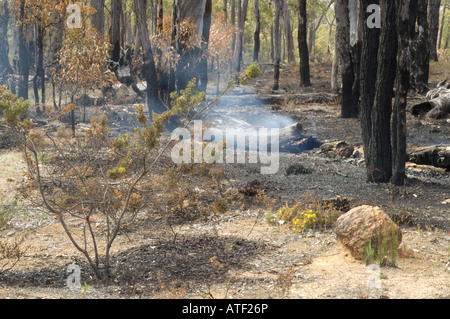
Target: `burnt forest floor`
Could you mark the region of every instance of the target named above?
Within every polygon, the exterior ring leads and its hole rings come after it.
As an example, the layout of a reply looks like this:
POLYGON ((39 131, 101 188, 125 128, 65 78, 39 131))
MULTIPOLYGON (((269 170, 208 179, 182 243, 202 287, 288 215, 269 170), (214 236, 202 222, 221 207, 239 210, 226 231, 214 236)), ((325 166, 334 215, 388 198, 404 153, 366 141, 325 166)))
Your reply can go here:
MULTIPOLYGON (((353 259, 342 247, 332 229, 309 230, 301 233, 295 232, 281 223, 268 223, 269 212, 256 198, 245 196, 240 206, 232 206, 227 213, 209 215, 187 222, 169 226, 164 216, 142 212, 135 227, 119 235, 112 252, 112 278, 109 282, 96 280, 81 254, 72 246, 59 223, 39 207, 24 204, 11 221, 8 228, 0 233, 0 239, 9 240, 23 234, 27 235, 23 245, 28 247, 27 253, 12 270, 0 274, 0 298, 205 298, 310 298, 317 299, 366 298, 371 294, 367 286, 368 275, 365 263, 353 259), (82 267, 82 282, 90 285, 86 292, 72 291, 66 288, 67 266, 75 262, 82 267)), ((345 141, 355 146, 358 151, 348 158, 335 158, 317 148, 299 154, 281 153, 279 172, 273 175, 261 175, 259 164, 224 165, 228 190, 237 192, 248 185, 255 185, 275 201, 274 210, 286 204, 293 205, 308 198, 323 199, 345 196, 353 207, 365 204, 382 207, 391 217, 402 217, 401 227, 403 232, 402 249, 410 253, 397 260, 397 267, 383 267, 380 296, 384 298, 450 298, 450 204, 444 202, 450 198, 450 173, 438 169, 408 165, 408 179, 405 187, 393 187, 387 184, 377 185, 367 183, 364 162, 362 157, 360 125, 357 119, 339 119, 339 105, 337 100, 330 103, 303 103, 287 102, 276 105, 277 110, 292 117, 303 127, 302 134, 324 142, 345 141), (307 170, 307 174, 287 174, 287 168, 300 163, 307 170)), ((312 88, 300 88, 298 84, 298 68, 283 67, 279 92, 271 92, 272 76, 270 66, 263 66, 264 75, 249 86, 262 97, 275 94, 329 93, 330 67, 317 64, 313 66, 312 88)), ((26 168, 19 151, 3 130, 0 154, 0 186, 3 198, 11 195, 24 181, 23 172, 26 168)), ((450 125, 446 120, 428 123, 408 115, 408 142, 413 146, 443 144, 449 145, 450 125)), ((108 105, 104 110, 118 122, 127 122, 133 112, 132 107, 108 105)), ((433 69, 432 83, 436 83, 447 76, 433 69)), ((410 103, 424 98, 413 94, 410 103)), ((165 169, 163 164, 156 169, 165 169)))

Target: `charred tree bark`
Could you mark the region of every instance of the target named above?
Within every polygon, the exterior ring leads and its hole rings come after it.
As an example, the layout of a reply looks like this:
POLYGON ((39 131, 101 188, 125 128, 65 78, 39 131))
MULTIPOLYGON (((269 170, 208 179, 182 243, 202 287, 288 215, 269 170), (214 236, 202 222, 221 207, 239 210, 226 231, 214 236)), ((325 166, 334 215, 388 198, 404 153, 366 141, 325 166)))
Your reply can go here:
POLYGON ((418 1, 420 0, 410 0, 409 7, 409 24, 410 32, 411 36, 415 34, 416 30, 416 26, 418 10, 418 1))
POLYGON ((204 42, 202 48, 202 58, 199 65, 199 83, 198 87, 200 91, 206 92, 208 83, 208 61, 207 57, 205 53, 208 49, 209 46, 210 32, 212 17, 212 0, 206 0, 205 8, 205 12, 203 20, 203 26, 202 37, 204 42))
POLYGON ((110 42, 112 46, 112 51, 111 55, 114 62, 118 62, 120 59, 120 48, 121 28, 120 26, 122 6, 122 0, 112 0, 111 5, 112 14, 111 21, 111 31, 110 42))
POLYGON ((298 17, 299 21, 298 38, 298 43, 300 59, 300 85, 306 87, 311 85, 310 77, 309 54, 307 39, 307 15, 306 0, 298 0, 298 17))
POLYGON ((9 14, 8 1, 4 0, 0 2, 0 76, 2 84, 6 84, 13 91, 15 91, 15 86, 9 83, 9 76, 14 73, 13 69, 10 63, 8 55, 9 55, 8 32, 8 23, 10 15, 9 14))
POLYGON ((378 66, 376 87, 376 91, 372 114, 372 131, 368 154, 371 158, 371 165, 367 167, 368 173, 369 181, 377 183, 386 183, 390 181, 392 176, 392 159, 391 130, 390 123, 392 111, 392 102, 393 90, 396 73, 396 60, 398 48, 396 29, 396 7, 395 2, 388 0, 383 0, 382 4, 385 11, 385 16, 380 41, 380 46, 378 54, 378 66))
POLYGON ((407 103, 407 98, 410 82, 410 74, 409 70, 410 62, 409 47, 410 39, 409 16, 409 11, 408 0, 402 0, 398 2, 397 15, 398 52, 397 61, 396 93, 391 122, 392 166, 392 176, 391 183, 398 186, 404 185, 406 177, 407 143, 406 109, 407 103))
POLYGON ((414 47, 412 51, 412 62, 411 67, 413 76, 412 80, 414 88, 421 94, 425 93, 428 89, 429 75, 430 49, 429 37, 428 16, 427 12, 428 10, 428 0, 418 0, 417 5, 417 31, 413 40, 414 43, 414 47))
MULTIPOLYGON (((172 10, 171 33, 171 44, 173 51, 180 55, 179 46, 179 31, 180 13, 179 0, 173 0, 172 10)), ((171 64, 170 68, 169 81, 169 92, 173 92, 177 90, 177 73, 176 68, 174 68, 171 64)))
POLYGON ((274 79, 273 90, 278 90, 279 88, 280 71, 281 57, 281 35, 280 20, 282 8, 282 0, 274 0, 275 7, 274 22, 273 31, 274 53, 274 79))
POLYGON ((44 112, 45 110, 45 103, 46 99, 45 90, 45 80, 44 59, 44 31, 42 27, 38 26, 37 27, 38 35, 37 40, 38 58, 38 62, 36 68, 36 76, 39 80, 40 78, 41 92, 41 104, 44 112))
POLYGON ((361 31, 365 22, 361 13, 359 0, 350 0, 350 11, 351 31, 352 29, 352 18, 354 23, 356 23, 353 38, 352 37, 352 30, 350 40, 351 50, 351 54, 353 67, 354 79, 352 91, 353 101, 352 111, 359 115, 360 109, 359 103, 360 97, 360 84, 361 62, 361 45, 362 47, 361 38, 361 31), (356 17, 352 17, 353 14, 356 17))
POLYGON ((343 118, 355 118, 357 115, 357 110, 354 109, 353 96, 353 91, 354 77, 350 45, 350 31, 349 8, 348 10, 349 0, 337 0, 335 5, 337 25, 336 29, 338 45, 340 48, 339 52, 342 69, 342 93, 341 116, 343 118))
POLYGON ((164 9, 163 0, 157 0, 157 12, 156 33, 162 32, 160 31, 163 29, 164 19, 164 9))
MULTIPOLYGON (((372 176, 368 170, 374 166, 373 161, 374 154, 371 154, 370 144, 372 140, 373 131, 372 130, 372 116, 375 97, 375 92, 377 77, 378 55, 378 51, 380 39, 380 29, 376 28, 369 28, 366 23, 364 23, 362 32, 361 69, 360 76, 361 112, 360 116, 362 131, 362 136, 366 167, 368 171, 368 180, 372 180, 372 176)), ((367 21, 368 15, 364 10, 371 4, 379 4, 379 0, 361 0, 361 9, 363 12, 364 21, 367 21)))
POLYGON ((19 62, 18 62, 20 78, 18 88, 18 97, 28 100, 28 91, 29 69, 30 58, 29 56, 28 43, 24 33, 24 23, 23 23, 25 15, 25 0, 20 0, 19 7, 19 16, 20 24, 18 28, 18 42, 19 62))
POLYGON ((241 67, 243 50, 244 32, 245 22, 247 14, 248 4, 249 0, 238 0, 237 5, 238 3, 238 28, 236 37, 236 41, 234 55, 234 64, 235 80, 237 80, 237 74, 241 72, 241 67))
POLYGON ((439 29, 439 24, 440 10, 441 0, 429 0, 429 9, 428 18, 429 32, 430 54, 430 59, 434 61, 438 61, 437 48, 437 44, 439 29))

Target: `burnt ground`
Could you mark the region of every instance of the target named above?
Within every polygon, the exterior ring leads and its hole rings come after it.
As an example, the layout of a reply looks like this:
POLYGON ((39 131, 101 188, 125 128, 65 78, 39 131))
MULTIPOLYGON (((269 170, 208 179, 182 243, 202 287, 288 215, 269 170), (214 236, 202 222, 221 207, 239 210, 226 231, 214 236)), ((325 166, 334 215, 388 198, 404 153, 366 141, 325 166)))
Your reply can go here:
MULTIPOLYGON (((354 260, 341 247, 332 229, 310 230, 304 233, 297 233, 282 225, 268 224, 266 207, 252 197, 245 196, 245 205, 233 207, 226 213, 219 215, 215 214, 169 227, 164 216, 144 211, 133 229, 120 235, 114 248, 111 265, 113 276, 110 281, 97 281, 81 255, 72 247, 60 225, 41 209, 25 206, 12 220, 8 229, 0 233, 0 238, 11 239, 24 233, 28 235, 25 244, 29 246, 27 254, 12 270, 0 274, 0 298, 275 298, 365 298, 369 296, 365 263, 354 260), (85 295, 71 291, 65 286, 68 266, 74 262, 82 267, 82 281, 90 285, 85 295)), ((237 191, 251 183, 264 191, 267 196, 275 200, 275 209, 287 203, 291 205, 308 198, 325 199, 340 196, 349 199, 352 208, 364 204, 380 206, 393 218, 402 218, 403 250, 410 252, 407 257, 398 259, 398 268, 383 268, 382 295, 386 298, 450 298, 449 273, 450 222, 449 205, 442 202, 450 198, 450 173, 438 169, 409 165, 407 185, 403 187, 368 184, 362 155, 359 121, 339 119, 339 102, 315 103, 310 101, 305 103, 286 102, 276 105, 277 113, 290 116, 302 125, 301 137, 313 137, 321 142, 346 141, 361 151, 347 158, 335 158, 317 148, 298 153, 280 153, 280 170, 275 175, 262 175, 258 164, 224 165, 229 191, 237 191), (306 170, 292 175, 287 174, 289 168, 300 163, 306 170)), ((263 66, 264 76, 250 85, 250 95, 259 94, 261 98, 276 93, 329 93, 329 67, 315 64, 311 88, 300 88, 297 83, 298 69, 283 68, 280 92, 270 92, 272 73, 268 66, 263 66)), ((411 146, 449 144, 450 126, 445 120, 431 123, 408 116, 408 136, 411 146)), ((4 196, 21 184, 24 166, 17 151, 9 139, 2 139, 0 164, 3 172, 0 182, 4 196)), ((127 131, 136 124, 133 119, 133 106, 108 106, 97 110, 107 112, 113 131, 127 131)), ((419 101, 421 97, 412 95, 410 99, 419 101)), ((245 99, 241 91, 236 100, 245 99)))

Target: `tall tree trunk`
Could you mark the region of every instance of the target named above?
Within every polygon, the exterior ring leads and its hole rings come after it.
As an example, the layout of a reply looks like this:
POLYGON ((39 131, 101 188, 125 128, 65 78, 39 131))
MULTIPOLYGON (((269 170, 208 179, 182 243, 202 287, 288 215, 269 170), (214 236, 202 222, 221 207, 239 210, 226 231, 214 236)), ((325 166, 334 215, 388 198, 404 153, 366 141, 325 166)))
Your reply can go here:
POLYGON ((434 61, 438 61, 437 48, 437 42, 438 38, 439 26, 440 8, 441 0, 429 0, 429 9, 428 18, 429 32, 430 54, 430 59, 434 61))
POLYGON ((206 0, 205 8, 205 12, 203 20, 203 39, 204 43, 202 47, 202 58, 200 62, 199 69, 200 70, 199 77, 199 90, 205 92, 206 92, 208 83, 208 60, 206 54, 205 54, 208 49, 209 45, 210 34, 210 30, 212 18, 212 0, 206 0))
POLYGON ((104 0, 91 0, 90 2, 90 6, 94 8, 97 11, 91 17, 91 23, 98 32, 99 34, 103 35, 104 33, 104 0))
POLYGON ((235 48, 234 55, 234 71, 237 80, 237 74, 241 72, 241 66, 243 50, 244 30, 249 0, 238 0, 237 5, 238 17, 237 21, 238 27, 237 31, 235 48))
MULTIPOLYGON (((378 59, 378 51, 380 40, 380 29, 376 28, 368 28, 367 23, 363 23, 362 38, 361 61, 360 84, 361 104, 361 113, 360 118, 361 122, 363 146, 365 157, 365 162, 367 170, 368 180, 373 180, 372 173, 369 169, 374 167, 373 160, 373 154, 371 154, 370 144, 373 138, 372 128, 373 124, 372 116, 375 97, 375 91, 377 79, 378 59)), ((379 0, 361 0, 361 10, 363 14, 364 21, 367 21, 369 16, 365 9, 371 4, 379 5, 379 0)))
POLYGON ((254 38, 253 60, 255 62, 259 62, 259 54, 261 45, 260 40, 260 9, 259 0, 254 0, 254 17, 255 21, 254 38))
POLYGON ((295 64, 295 60, 294 45, 293 33, 290 20, 290 12, 287 1, 283 0, 283 6, 282 10, 283 22, 285 31, 286 45, 288 60, 289 64, 295 64))
POLYGON ((339 91, 340 87, 339 75, 340 73, 340 48, 338 44, 338 34, 339 33, 335 32, 334 51, 331 76, 331 90, 337 93, 339 91))
POLYGON ((116 62, 120 61, 120 53, 121 49, 120 45, 121 41, 121 22, 122 0, 111 0, 111 16, 112 14, 111 21, 111 31, 110 42, 112 46, 112 60, 116 62))
POLYGON ((310 24, 309 29, 309 39, 308 44, 310 55, 310 59, 311 61, 315 61, 315 45, 316 31, 314 26, 310 24))
POLYGON ((412 80, 415 89, 422 94, 428 91, 430 54, 430 45, 428 37, 429 36, 428 17, 427 11, 428 9, 428 0, 418 0, 417 9, 417 21, 418 29, 413 40, 415 45, 412 51, 413 60, 411 65, 413 77, 412 80))
POLYGON ((0 74, 1 84, 7 84, 10 89, 14 90, 9 83, 9 77, 14 72, 9 60, 8 28, 8 24, 10 15, 9 16, 8 0, 2 0, 0 3, 0 74))
POLYGON ((340 58, 342 69, 342 93, 341 116, 343 118, 355 118, 357 115, 357 110, 354 109, 353 96, 353 91, 354 77, 350 45, 350 31, 349 8, 349 0, 336 0, 335 6, 337 25, 336 29, 338 46, 339 46, 340 58))
POLYGON ((390 0, 382 0, 382 4, 385 14, 380 41, 380 45, 378 53, 378 66, 375 97, 372 114, 372 133, 369 147, 368 156, 371 157, 371 165, 367 167, 369 180, 370 182, 381 183, 386 183, 390 181, 392 176, 392 158, 391 129, 392 99, 396 73, 396 63, 398 47, 396 28, 396 6, 394 1, 390 0))
POLYGON ((18 94, 18 98, 28 99, 29 61, 30 61, 29 54, 28 45, 27 40, 24 33, 25 1, 26 0, 20 0, 19 7, 19 19, 20 23, 18 29, 18 36, 19 66, 19 72, 20 76, 18 94))
POLYGON ((310 75, 309 57, 309 53, 307 39, 307 11, 306 0, 298 0, 298 17, 299 21, 298 36, 298 43, 300 59, 300 86, 311 86, 310 75))
MULTIPOLYGON (((231 0, 231 7, 230 22, 231 24, 235 29, 236 25, 236 0, 231 0)), ((233 53, 233 57, 234 55, 236 43, 236 32, 233 32, 232 36, 231 47, 231 52, 233 53)), ((229 63, 229 72, 227 72, 231 75, 233 72, 233 58, 230 58, 229 63)))
POLYGON ((278 90, 279 88, 280 71, 281 55, 281 34, 280 21, 282 9, 282 0, 274 0, 275 7, 274 22, 273 30, 274 52, 274 79, 273 90, 278 90))
MULTIPOLYGON (((180 54, 179 45, 179 33, 180 13, 179 0, 173 0, 172 11, 171 34, 171 42, 172 50, 178 54, 180 54)), ((171 65, 170 67, 169 84, 168 86, 169 92, 173 92, 177 90, 177 72, 175 68, 171 65)))
POLYGON ((45 80, 44 59, 44 30, 42 27, 38 26, 37 27, 38 34, 37 41, 38 57, 38 61, 36 69, 36 75, 39 79, 40 77, 41 91, 41 104, 44 112, 45 110, 45 104, 46 98, 45 93, 45 80))
POLYGON ((235 78, 235 81, 237 81, 240 70, 241 63, 240 62, 240 54, 242 46, 243 43, 241 42, 242 38, 241 35, 241 31, 243 34, 243 30, 241 30, 241 22, 240 24, 242 13, 242 0, 237 0, 236 7, 237 5, 237 27, 235 39, 235 45, 233 59, 233 70, 235 78))
POLYGON ((152 50, 149 35, 147 21, 147 0, 134 0, 136 17, 137 29, 142 45, 144 56, 144 60, 143 73, 147 82, 147 101, 149 114, 152 119, 152 112, 161 113, 165 111, 165 109, 160 100, 158 94, 158 81, 156 75, 156 69, 152 50))
POLYGON ((409 66, 410 62, 409 45, 410 38, 409 17, 409 9, 408 0, 400 0, 397 5, 397 22, 398 44, 397 69, 396 86, 396 92, 395 101, 392 114, 391 126, 392 160, 392 177, 391 182, 395 185, 400 186, 404 185, 406 177, 406 163, 407 139, 406 114, 407 98, 410 80, 409 66))
POLYGON ((127 30, 129 27, 126 22, 126 17, 125 13, 126 9, 126 0, 123 3, 122 1, 122 5, 120 13, 120 44, 121 48, 125 48, 126 46, 127 30))

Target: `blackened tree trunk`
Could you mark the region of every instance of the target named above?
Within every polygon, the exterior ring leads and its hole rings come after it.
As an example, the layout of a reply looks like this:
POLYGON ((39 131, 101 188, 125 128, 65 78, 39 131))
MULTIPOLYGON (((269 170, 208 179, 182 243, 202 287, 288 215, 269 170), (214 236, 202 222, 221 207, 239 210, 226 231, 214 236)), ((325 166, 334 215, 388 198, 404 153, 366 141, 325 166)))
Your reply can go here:
POLYGON ((45 104, 46 98, 45 93, 45 81, 44 58, 44 30, 42 27, 38 25, 37 28, 37 43, 38 55, 38 59, 36 67, 36 76, 39 80, 40 78, 41 92, 41 104, 44 112, 45 110, 45 104))
POLYGON ((428 0, 418 0, 417 5, 417 30, 413 39, 414 45, 412 52, 412 63, 411 67, 413 76, 412 81, 415 89, 422 94, 428 91, 429 72, 430 54, 429 32, 428 21, 428 0))
POLYGON ((437 44, 439 29, 439 24, 440 10, 441 0, 429 0, 429 9, 428 18, 429 32, 430 54, 430 59, 434 61, 438 61, 437 48, 437 44))
POLYGON ((122 0, 112 0, 111 5, 111 29, 110 42, 112 46, 112 60, 116 62, 120 61, 120 53, 121 45, 120 47, 121 33, 121 22, 122 0))
POLYGON ((310 76, 309 53, 308 45, 307 40, 307 13, 306 0, 298 0, 298 17, 299 21, 298 38, 298 43, 300 59, 300 85, 306 87, 311 85, 310 76))
POLYGON ((406 165, 407 137, 406 116, 407 96, 409 88, 410 79, 409 66, 410 62, 409 47, 410 36, 409 19, 409 11, 408 0, 402 0, 398 2, 397 15, 398 48, 397 65, 396 92, 395 101, 392 114, 391 126, 392 160, 392 184, 399 186, 404 185, 406 177, 406 165))
MULTIPOLYGON (((179 0, 173 0, 172 10, 171 33, 171 42, 172 50, 178 54, 180 54, 179 45, 179 33, 180 11, 179 0)), ((169 83, 168 88, 170 93, 177 90, 177 80, 176 69, 172 65, 170 66, 169 83)))
POLYGON ((25 4, 25 0, 20 0, 19 5, 19 17, 20 23, 18 29, 18 42, 19 60, 18 64, 19 68, 19 73, 20 77, 18 89, 18 97, 28 100, 28 91, 29 69, 29 63, 30 59, 29 56, 28 43, 24 31, 25 4))
POLYGON ((142 45, 144 57, 143 73, 147 82, 147 98, 148 110, 151 118, 153 112, 157 113, 161 113, 166 110, 158 95, 158 83, 156 69, 152 50, 149 36, 146 13, 147 11, 147 0, 134 0, 138 36, 140 36, 140 41, 142 45))
POLYGON ((278 90, 279 88, 280 71, 281 55, 281 35, 280 20, 282 8, 282 0, 274 0, 275 7, 274 22, 273 30, 274 60, 274 79, 273 90, 278 90))
POLYGON ((418 5, 418 1, 420 0, 410 0, 409 7, 409 21, 410 33, 411 35, 415 34, 417 17, 418 5))
POLYGON ((337 0, 335 4, 337 27, 336 26, 337 39, 339 48, 340 58, 342 69, 342 93, 341 116, 343 118, 355 118, 357 115, 357 109, 354 109, 353 96, 353 92, 354 76, 350 45, 350 31, 349 8, 349 0, 337 0))
POLYGON ((198 87, 200 91, 206 92, 208 83, 208 61, 207 57, 205 53, 208 49, 209 46, 210 32, 212 17, 212 0, 206 0, 205 8, 205 12, 203 20, 203 32, 202 36, 203 40, 202 53, 202 58, 200 62, 199 69, 199 83, 198 87))
POLYGON ((260 9, 259 0, 254 0, 254 17, 255 21, 254 38, 253 60, 253 62, 259 62, 259 54, 261 45, 260 40, 260 29, 261 31, 260 24, 260 9))
POLYGON ((157 0, 157 12, 156 32, 159 33, 160 33, 163 28, 164 20, 164 9, 163 0, 157 0))
POLYGON ((104 0, 91 0, 90 2, 90 6, 94 8, 96 11, 91 17, 91 23, 98 33, 102 35, 104 34, 104 0))
MULTIPOLYGON (((10 87, 9 83, 9 76, 13 74, 13 69, 10 63, 8 55, 9 54, 8 33, 9 11, 8 4, 8 0, 2 0, 0 3, 0 74, 1 84, 8 84, 8 87, 10 87)), ((14 85, 11 89, 15 89, 14 85)))
POLYGON ((396 28, 396 5, 394 1, 390 0, 382 0, 383 9, 385 13, 385 17, 383 23, 378 56, 378 66, 375 99, 372 114, 372 135, 369 144, 369 149, 368 156, 372 157, 371 164, 368 168, 369 182, 382 183, 386 183, 390 181, 392 176, 392 159, 391 128, 390 121, 391 121, 393 89, 396 75, 396 64, 398 46, 396 28))
MULTIPOLYGON (((368 168, 374 168, 373 159, 374 155, 370 153, 370 144, 372 140, 372 115, 375 97, 375 90, 377 77, 378 61, 378 52, 380 36, 380 29, 376 28, 368 28, 367 23, 363 23, 362 38, 361 61, 360 84, 360 98, 361 112, 360 116, 362 132, 363 148, 364 148, 365 160, 368 176, 368 180, 372 179, 372 175, 368 168)), ((379 0, 361 0, 361 10, 363 13, 363 20, 366 21, 369 16, 365 9, 371 4, 379 5, 379 0)))

